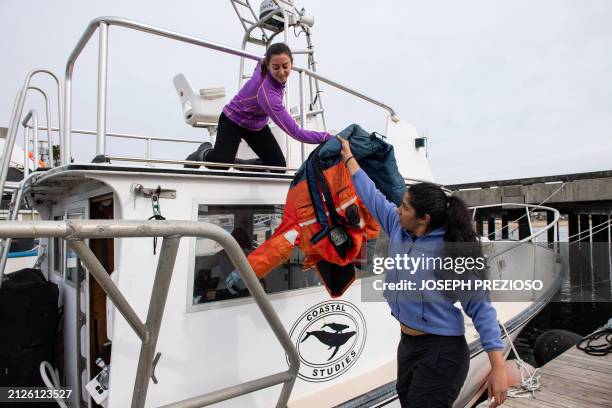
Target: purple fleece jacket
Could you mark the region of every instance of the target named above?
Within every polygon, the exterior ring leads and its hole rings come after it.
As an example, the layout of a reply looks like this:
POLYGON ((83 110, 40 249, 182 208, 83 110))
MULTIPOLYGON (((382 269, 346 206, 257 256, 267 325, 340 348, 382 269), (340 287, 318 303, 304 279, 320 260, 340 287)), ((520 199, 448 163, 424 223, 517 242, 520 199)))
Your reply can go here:
POLYGON ((319 144, 334 136, 327 132, 320 132, 303 129, 298 125, 282 104, 285 85, 275 80, 268 71, 262 78, 261 71, 261 60, 257 65, 251 79, 246 83, 235 97, 224 107, 223 111, 227 118, 240 126, 253 131, 258 131, 267 125, 269 118, 280 127, 283 131, 299 141, 312 144, 319 144))

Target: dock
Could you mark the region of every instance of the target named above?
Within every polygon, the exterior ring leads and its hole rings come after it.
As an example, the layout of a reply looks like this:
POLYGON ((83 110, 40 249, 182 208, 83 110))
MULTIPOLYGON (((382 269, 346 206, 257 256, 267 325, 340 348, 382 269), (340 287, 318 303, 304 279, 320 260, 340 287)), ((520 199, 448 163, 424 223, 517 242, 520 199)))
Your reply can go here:
POLYGON ((591 356, 573 346, 561 355, 544 365, 538 372, 541 376, 541 389, 535 393, 535 399, 531 397, 525 398, 508 398, 502 406, 508 408, 530 408, 534 407, 545 408, 581 408, 612 407, 612 353, 605 356, 591 356))

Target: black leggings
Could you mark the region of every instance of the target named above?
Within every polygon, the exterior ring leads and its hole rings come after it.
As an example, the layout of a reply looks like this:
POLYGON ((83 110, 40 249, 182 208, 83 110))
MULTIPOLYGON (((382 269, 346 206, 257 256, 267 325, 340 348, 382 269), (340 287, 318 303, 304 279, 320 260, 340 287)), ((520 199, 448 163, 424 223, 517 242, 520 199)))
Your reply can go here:
POLYGON ((282 150, 273 135, 268 125, 257 131, 253 131, 242 127, 230 120, 222 113, 220 117, 214 149, 208 152, 205 159, 206 161, 223 163, 233 163, 235 159, 241 139, 245 140, 249 146, 261 160, 263 165, 273 166, 286 167, 286 162, 282 150))
POLYGON ((457 398, 467 376, 470 360, 468 347, 464 336, 442 336, 430 334, 419 336, 409 336, 402 333, 397 355, 398 371, 396 388, 402 408, 410 407, 427 408, 450 408, 457 398))

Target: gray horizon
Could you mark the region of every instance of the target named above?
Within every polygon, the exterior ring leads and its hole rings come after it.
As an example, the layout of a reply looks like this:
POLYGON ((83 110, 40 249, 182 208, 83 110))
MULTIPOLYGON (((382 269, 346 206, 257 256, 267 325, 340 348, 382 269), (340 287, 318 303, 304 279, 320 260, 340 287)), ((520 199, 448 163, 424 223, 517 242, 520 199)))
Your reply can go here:
MULTIPOLYGON (((428 137, 430 163, 436 181, 445 184, 611 170, 612 97, 606 86, 612 78, 612 2, 601 0, 585 2, 543 0, 510 2, 477 0, 462 2, 391 1, 361 2, 307 0, 295 2, 315 18, 313 33, 319 72, 391 105, 402 119, 416 126, 420 134, 428 137)), ((244 32, 228 0, 201 2, 186 0, 173 3, 136 1, 128 4, 114 0, 91 4, 71 0, 22 2, 6 0, 0 6, 0 53, 3 58, 0 85, 0 127, 7 127, 16 93, 29 70, 45 66, 63 77, 66 60, 88 23, 97 16, 116 15, 238 48, 244 32)), ((238 59, 196 47, 112 26, 109 34, 108 109, 107 131, 206 140, 205 131, 186 126, 171 79, 182 71, 194 88, 225 86, 227 100, 238 90, 238 59)), ((97 39, 96 33, 76 63, 73 90, 73 128, 96 129, 97 39)), ((329 87, 323 87, 329 128, 340 130, 354 121, 369 130, 384 132, 385 111, 329 87)), ((155 143, 153 157, 183 159, 193 147, 181 144, 155 143)), ((75 136, 73 150, 79 159, 92 159, 95 148, 94 136, 75 136)), ((120 151, 143 155, 143 142, 122 141, 120 151)), ((44 124, 44 109, 40 96, 28 97, 28 106, 37 109, 44 124)), ((38 78, 33 84, 48 89, 56 112, 53 82, 38 78)), ((117 140, 108 141, 109 152, 120 150, 117 140)), ((295 104, 296 85, 290 106, 295 104)))

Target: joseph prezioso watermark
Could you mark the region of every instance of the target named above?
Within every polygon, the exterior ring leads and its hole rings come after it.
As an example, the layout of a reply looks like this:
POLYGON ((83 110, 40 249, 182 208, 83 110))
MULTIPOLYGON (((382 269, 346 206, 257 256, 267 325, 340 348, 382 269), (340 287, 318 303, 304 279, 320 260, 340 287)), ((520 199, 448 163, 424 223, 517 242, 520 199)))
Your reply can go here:
MULTIPOLYGON (((382 300, 380 294, 392 292, 400 293, 426 291, 467 292, 487 291, 492 292, 505 292, 509 294, 520 292, 527 293, 524 297, 531 298, 534 292, 540 292, 546 289, 548 281, 534 276, 505 276, 501 273, 491 273, 486 257, 475 257, 427 256, 423 254, 417 255, 398 254, 388 257, 373 257, 372 262, 372 271, 375 277, 364 291, 364 300, 382 300), (373 293, 379 295, 369 299, 366 293, 373 293)), ((499 265, 495 264, 493 269, 497 272, 499 265)))

